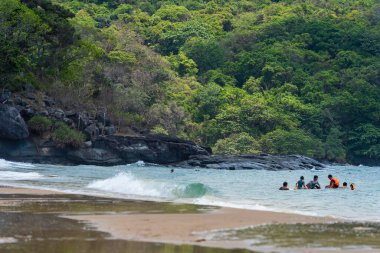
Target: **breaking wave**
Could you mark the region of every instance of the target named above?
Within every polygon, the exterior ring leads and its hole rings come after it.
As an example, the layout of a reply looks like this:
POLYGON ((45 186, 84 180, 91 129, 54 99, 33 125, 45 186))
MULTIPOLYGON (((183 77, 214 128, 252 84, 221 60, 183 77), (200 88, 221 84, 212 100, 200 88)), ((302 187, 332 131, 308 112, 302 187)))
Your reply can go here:
POLYGON ((130 173, 121 172, 116 175, 110 178, 103 180, 98 180, 91 183, 86 187, 88 188, 103 191, 116 193, 137 196, 153 197, 174 199, 181 198, 198 198, 204 196, 212 190, 210 188, 201 183, 192 183, 185 185, 180 185, 157 181, 156 180, 142 179, 136 177, 130 173))

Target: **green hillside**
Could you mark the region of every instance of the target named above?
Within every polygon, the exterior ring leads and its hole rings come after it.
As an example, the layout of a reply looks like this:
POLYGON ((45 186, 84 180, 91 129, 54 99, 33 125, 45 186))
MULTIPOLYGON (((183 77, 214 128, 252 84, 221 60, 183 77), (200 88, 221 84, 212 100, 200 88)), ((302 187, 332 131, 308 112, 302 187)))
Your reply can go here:
POLYGON ((170 0, 166 1, 140 0, 9 0, 0 2, 0 86, 17 92, 24 84, 29 83, 59 99, 63 105, 90 110, 106 109, 120 133, 146 132, 167 134, 193 140, 203 145, 212 146, 215 153, 228 154, 261 153, 284 154, 301 154, 324 160, 357 163, 380 160, 380 3, 375 0, 212 0, 170 0))

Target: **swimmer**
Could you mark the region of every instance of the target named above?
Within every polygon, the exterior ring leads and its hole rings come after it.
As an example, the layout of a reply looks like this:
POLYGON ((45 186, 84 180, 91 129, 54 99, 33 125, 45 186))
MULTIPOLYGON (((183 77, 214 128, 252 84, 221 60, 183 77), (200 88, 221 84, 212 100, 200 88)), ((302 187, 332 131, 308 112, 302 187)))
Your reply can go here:
POLYGON ((301 176, 300 179, 296 184, 296 189, 307 189, 307 188, 304 181, 304 176, 301 176))
POLYGON ((283 186, 278 189, 281 190, 289 190, 288 185, 288 183, 287 182, 283 182, 283 186))

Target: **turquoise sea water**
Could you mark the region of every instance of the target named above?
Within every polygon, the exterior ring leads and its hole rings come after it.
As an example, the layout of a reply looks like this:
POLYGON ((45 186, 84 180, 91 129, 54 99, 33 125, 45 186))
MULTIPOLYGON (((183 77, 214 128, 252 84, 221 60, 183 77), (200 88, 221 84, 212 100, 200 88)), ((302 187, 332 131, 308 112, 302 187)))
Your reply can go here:
POLYGON ((350 166, 332 166, 320 171, 307 170, 285 171, 246 170, 238 171, 175 168, 174 173, 170 173, 170 168, 145 164, 141 161, 135 164, 110 167, 84 166, 61 166, 17 163, 0 160, 0 185, 23 186, 34 188, 59 190, 64 192, 137 199, 180 202, 243 208, 248 209, 277 211, 322 216, 329 216, 359 221, 380 221, 380 167, 350 166), (278 190, 283 181, 288 181, 292 187, 302 174, 308 182, 315 175, 319 175, 320 182, 323 186, 328 184, 327 174, 333 174, 342 182, 355 183, 358 187, 356 191, 337 189, 339 190, 314 190, 282 191, 278 190))

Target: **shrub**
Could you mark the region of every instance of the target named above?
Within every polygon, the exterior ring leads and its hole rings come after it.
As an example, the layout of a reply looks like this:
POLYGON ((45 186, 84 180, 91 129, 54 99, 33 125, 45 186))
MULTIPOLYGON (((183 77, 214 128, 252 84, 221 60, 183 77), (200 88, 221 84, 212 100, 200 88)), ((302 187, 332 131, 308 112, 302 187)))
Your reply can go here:
POLYGON ((163 127, 159 125, 154 126, 151 130, 152 135, 153 134, 162 135, 169 135, 168 131, 163 127))
POLYGON ((263 136, 260 140, 261 150, 266 153, 284 155, 298 154, 316 158, 321 158, 324 156, 324 152, 321 141, 301 130, 294 130, 286 131, 281 129, 277 129, 277 130, 270 132, 263 136))
POLYGON ((33 116, 27 123, 29 127, 32 131, 36 133, 41 134, 51 129, 53 123, 52 120, 44 116, 39 116, 33 116))
POLYGON ((52 135, 53 140, 57 143, 62 146, 70 146, 78 149, 85 140, 85 135, 82 133, 74 129, 71 129, 69 126, 62 122, 61 122, 57 124, 57 128, 54 131, 52 135))
POLYGON ((234 134, 227 138, 223 139, 219 139, 216 143, 213 149, 214 153, 217 154, 240 155, 238 154, 254 154, 259 153, 259 146, 256 140, 251 136, 247 133, 240 133, 238 134, 234 134))

